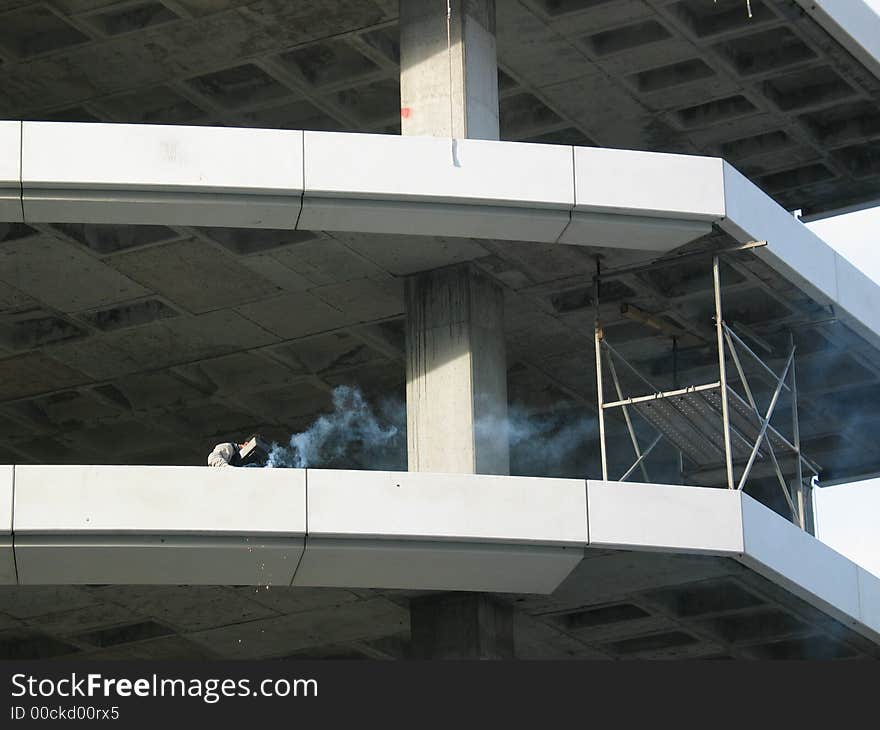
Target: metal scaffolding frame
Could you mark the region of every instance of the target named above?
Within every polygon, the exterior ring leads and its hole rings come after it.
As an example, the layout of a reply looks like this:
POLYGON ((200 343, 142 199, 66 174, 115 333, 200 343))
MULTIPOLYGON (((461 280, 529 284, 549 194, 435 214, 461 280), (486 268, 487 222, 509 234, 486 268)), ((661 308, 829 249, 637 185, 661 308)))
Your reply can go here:
MULTIPOLYGON (((721 250, 690 252, 639 266, 628 267, 603 273, 597 270, 594 280, 595 324, 595 350, 600 444, 603 479, 608 479, 608 447, 606 437, 606 411, 620 408, 636 459, 618 479, 625 482, 638 468, 645 481, 649 481, 646 458, 664 438, 678 450, 682 471, 685 457, 700 469, 723 468, 727 489, 744 490, 757 460, 771 464, 795 523, 805 530, 806 486, 804 480, 804 469, 817 476, 820 468, 801 453, 797 398, 794 337, 790 334, 790 349, 781 375, 765 363, 724 320, 720 274, 720 256, 766 246, 766 241, 755 241, 721 250), (713 382, 678 388, 676 371, 673 390, 663 391, 657 388, 608 342, 604 335, 600 314, 600 289, 602 281, 702 256, 711 257, 719 378, 713 382), (759 407, 740 356, 750 357, 769 378, 774 391, 764 410, 759 407), (783 389, 791 393, 791 441, 779 432, 771 423, 783 389), (651 391, 647 395, 625 396, 615 362, 622 365, 651 391), (634 413, 653 427, 658 436, 642 450, 633 422, 634 413), (606 366, 617 397, 614 401, 605 401, 604 372, 606 366), (732 361, 742 393, 738 392, 728 374, 728 360, 732 361), (778 455, 793 463, 788 480, 778 455)), ((673 336, 673 352, 677 341, 673 336)))

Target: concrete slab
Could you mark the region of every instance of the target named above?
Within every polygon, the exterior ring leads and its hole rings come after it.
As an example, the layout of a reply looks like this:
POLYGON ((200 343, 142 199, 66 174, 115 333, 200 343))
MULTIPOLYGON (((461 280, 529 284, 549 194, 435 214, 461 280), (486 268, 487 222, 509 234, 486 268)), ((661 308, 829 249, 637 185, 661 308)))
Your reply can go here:
POLYGON ((283 339, 290 339, 335 329, 354 322, 354 318, 322 300, 310 292, 296 292, 257 302, 240 306, 235 310, 241 315, 265 330, 283 339))
POLYGON ((25 122, 23 132, 22 163, 25 216, 31 221, 111 223, 151 223, 268 228, 294 228, 299 214, 303 177, 301 132, 293 131, 150 125, 86 124, 25 122))
POLYGON ((113 267, 153 291, 164 295, 176 305, 194 313, 202 313, 246 303, 281 293, 281 289, 269 280, 241 265, 232 254, 218 247, 210 246, 200 241, 190 239, 115 255, 108 261, 113 267), (175 261, 173 266, 168 265, 168 261, 175 261))
POLYGON ((386 271, 395 276, 402 276, 453 264, 466 262, 488 255, 488 251, 475 240, 452 237, 443 237, 432 241, 418 235, 352 235, 340 233, 335 236, 352 249, 376 263, 386 271))
POLYGON ((315 645, 315 636, 332 636, 334 642, 345 642, 382 637, 392 634, 407 634, 409 627, 408 611, 382 596, 332 608, 322 608, 264 620, 247 622, 192 634, 190 639, 218 653, 221 657, 229 659, 265 657, 281 657, 315 645))
POLYGON ((102 336, 58 345, 53 352, 64 362, 73 365, 96 378, 117 378, 127 374, 215 357, 276 342, 278 338, 259 324, 231 310, 222 310, 188 318, 172 319, 152 323, 133 330, 121 330, 102 336))
POLYGON ((88 588, 89 594, 104 605, 117 606, 141 616, 148 617, 182 632, 202 631, 220 626, 268 618, 278 615, 275 611, 248 598, 253 592, 265 593, 280 589, 275 586, 235 587, 220 585, 182 586, 105 585, 88 588))
POLYGON ((87 254, 74 245, 46 236, 19 239, 5 242, 3 248, 3 264, 0 268, 0 280, 38 299, 63 312, 73 312, 104 307, 127 300, 146 296, 150 291, 101 261, 87 254), (71 281, 78 282, 77 286, 70 286, 71 281))
POLYGON ((644 549, 677 552, 741 555, 743 551, 742 519, 739 493, 731 490, 636 483, 608 482, 588 480, 587 489, 590 536, 590 547, 617 547, 627 549, 644 549))
POLYGON ((0 121, 0 221, 7 222, 24 222, 21 195, 21 122, 11 121, 0 121))
POLYGON ((384 272, 368 259, 351 250, 342 242, 329 238, 320 238, 301 243, 272 253, 271 257, 278 263, 294 272, 308 282, 307 288, 344 282, 371 276, 382 276, 384 272))
POLYGON ((404 302, 403 281, 399 279, 379 278, 360 278, 343 283, 314 288, 312 294, 345 313, 348 323, 363 323, 402 315, 405 309, 404 302))

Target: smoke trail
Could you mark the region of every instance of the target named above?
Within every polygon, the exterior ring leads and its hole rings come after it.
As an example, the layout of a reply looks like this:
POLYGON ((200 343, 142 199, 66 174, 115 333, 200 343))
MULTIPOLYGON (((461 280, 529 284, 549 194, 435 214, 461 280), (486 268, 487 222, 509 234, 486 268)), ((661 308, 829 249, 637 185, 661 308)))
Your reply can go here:
POLYGON ((572 411, 570 405, 558 405, 547 412, 538 413, 519 404, 510 404, 507 419, 503 422, 496 418, 481 418, 476 425, 477 436, 482 436, 507 431, 510 448, 510 474, 523 476, 583 477, 586 473, 588 457, 587 441, 595 435, 596 427, 595 418, 590 414, 572 411))
MULTIPOLYGON (((372 407, 358 388, 338 385, 332 392, 332 411, 317 418, 306 430, 292 435, 286 445, 273 444, 267 463, 268 468, 302 468, 313 467, 385 470, 407 470, 406 409, 401 399, 385 398, 372 407)), ((589 440, 595 436, 596 426, 593 414, 572 409, 570 404, 559 404, 540 414, 519 404, 509 406, 507 419, 482 418, 474 425, 478 436, 493 438, 506 432, 509 439, 511 474, 529 476, 584 477, 592 450, 586 448, 589 440)))
POLYGON ((283 467, 302 468, 320 466, 384 469, 406 468, 405 433, 401 425, 405 422, 405 411, 402 405, 390 400, 380 403, 378 416, 367 402, 359 389, 347 386, 337 386, 332 393, 333 412, 321 416, 306 430, 292 435, 287 445, 273 444, 267 462, 268 467, 283 467))

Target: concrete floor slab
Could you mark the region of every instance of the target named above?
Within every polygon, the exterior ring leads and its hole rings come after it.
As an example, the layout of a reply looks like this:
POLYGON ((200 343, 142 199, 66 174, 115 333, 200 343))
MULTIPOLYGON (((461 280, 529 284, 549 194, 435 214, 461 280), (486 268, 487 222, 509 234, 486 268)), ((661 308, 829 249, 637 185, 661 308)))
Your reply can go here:
POLYGON ((260 327, 284 339, 292 339, 334 329, 353 322, 351 317, 309 292, 297 292, 250 304, 241 305, 236 311, 260 327))
POLYGON ((281 290, 270 281, 242 266, 233 255, 220 248, 210 246, 198 240, 187 240, 115 255, 110 261, 114 267, 150 290, 166 296, 185 309, 196 314, 238 305, 279 294, 281 290), (168 261, 174 261, 174 266, 169 266, 168 261))
POLYGON ((54 308, 66 312, 72 312, 103 307, 146 295, 148 290, 113 268, 74 247, 48 236, 5 242, 0 253, 0 278, 7 284, 48 304, 54 308), (69 286, 74 280, 80 286, 69 286))
POLYGON ((236 659, 271 657, 281 657, 315 645, 315 638, 320 636, 333 637, 334 642, 346 642, 380 637, 408 631, 408 615, 406 610, 386 599, 380 597, 328 609, 299 612, 285 616, 249 622, 191 634, 189 638, 225 658, 236 659))

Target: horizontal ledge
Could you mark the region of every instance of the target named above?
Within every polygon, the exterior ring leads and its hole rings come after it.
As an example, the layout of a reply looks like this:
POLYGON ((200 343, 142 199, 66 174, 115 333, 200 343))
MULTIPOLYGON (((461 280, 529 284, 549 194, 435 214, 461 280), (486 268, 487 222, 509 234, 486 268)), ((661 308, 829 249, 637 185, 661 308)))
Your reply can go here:
POLYGON ((353 204, 358 202, 369 203, 381 202, 406 204, 447 205, 457 207, 486 207, 504 209, 522 209, 570 212, 573 208, 572 203, 567 203, 544 201, 534 201, 512 198, 478 197, 461 197, 439 194, 418 194, 383 192, 368 193, 362 192, 355 193, 312 190, 306 189, 303 193, 304 201, 324 200, 329 201, 345 201, 353 204))
POLYGON ((68 544, 75 541, 88 541, 92 538, 112 538, 120 544, 134 543, 140 540, 158 540, 163 543, 172 540, 211 540, 228 538, 234 540, 253 540, 261 542, 271 540, 303 539, 307 534, 303 531, 273 531, 265 532, 218 530, 194 530, 190 531, 180 530, 137 530, 115 529, 98 530, 65 528, 57 530, 16 530, 10 535, 15 545, 25 541, 39 540, 48 542, 68 544))
POLYGON ((422 533, 404 534, 321 532, 308 532, 306 535, 309 540, 333 540, 346 545, 362 541, 389 546, 396 544, 411 546, 420 544, 426 546, 443 545, 452 546, 457 545, 509 547, 520 548, 524 547, 547 548, 582 548, 588 545, 588 540, 555 540, 503 537, 494 538, 463 534, 454 536, 435 536, 422 533))

